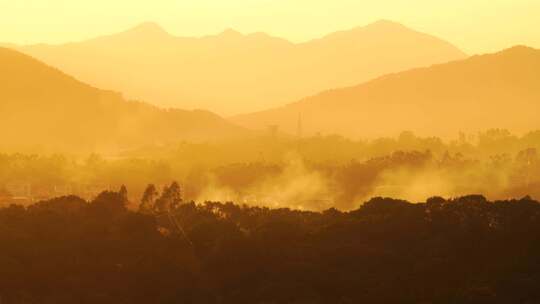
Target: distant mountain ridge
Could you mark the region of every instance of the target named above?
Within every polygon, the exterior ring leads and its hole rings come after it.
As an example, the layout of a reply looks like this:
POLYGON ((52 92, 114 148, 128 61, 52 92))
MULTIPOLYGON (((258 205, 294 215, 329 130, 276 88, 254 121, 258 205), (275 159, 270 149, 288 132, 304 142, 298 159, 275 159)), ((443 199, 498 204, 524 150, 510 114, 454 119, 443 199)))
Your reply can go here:
POLYGON ((117 149, 138 147, 142 145, 175 142, 186 140, 193 141, 211 141, 246 136, 250 132, 228 122, 220 117, 207 111, 186 111, 175 109, 164 110, 142 102, 127 101, 118 93, 98 89, 85 84, 28 56, 6 48, 0 48, 0 87, 0 147, 7 150, 23 148, 34 149, 53 147, 61 151, 100 151, 104 149, 117 149))
POLYGON ((60 45, 38 45, 17 47, 18 50, 37 58, 85 82, 99 87, 124 92, 128 97, 156 102, 163 106, 172 106, 190 109, 205 109, 228 115, 266 109, 287 103, 323 90, 357 84, 388 73, 466 58, 465 54, 449 43, 429 35, 417 32, 395 22, 381 21, 369 25, 331 34, 321 38, 302 43, 294 43, 262 33, 245 34, 229 29, 219 34, 200 37, 175 37, 154 23, 145 23, 125 32, 96 38, 85 41, 60 45))
POLYGON ((326 91, 291 104, 273 109, 234 117, 233 121, 248 128, 264 128, 269 125, 277 125, 282 129, 295 135, 297 128, 299 114, 302 118, 302 127, 305 134, 327 133, 335 133, 351 137, 367 137, 394 136, 405 130, 410 130, 422 135, 455 136, 460 131, 478 131, 490 128, 505 128, 519 133, 540 128, 538 116, 540 112, 540 50, 522 46, 517 46, 498 53, 476 56, 463 60, 387 75, 356 86, 326 91))

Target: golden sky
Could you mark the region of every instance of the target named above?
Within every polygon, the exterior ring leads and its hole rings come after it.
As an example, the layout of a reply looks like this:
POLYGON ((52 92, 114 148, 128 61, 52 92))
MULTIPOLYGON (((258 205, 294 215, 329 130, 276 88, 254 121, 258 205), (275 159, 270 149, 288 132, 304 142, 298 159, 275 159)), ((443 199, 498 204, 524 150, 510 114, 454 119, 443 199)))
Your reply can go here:
POLYGON ((124 30, 144 21, 156 21, 172 34, 184 36, 198 36, 220 32, 226 28, 233 28, 244 33, 262 31, 294 41, 303 41, 318 37, 330 32, 367 24, 380 19, 388 19, 402 23, 412 28, 432 34, 449 41, 469 53, 479 53, 496 51, 517 44, 523 44, 540 48, 540 0, 150 0, 0 0, 0 41, 18 43, 57 43, 84 39, 124 30))

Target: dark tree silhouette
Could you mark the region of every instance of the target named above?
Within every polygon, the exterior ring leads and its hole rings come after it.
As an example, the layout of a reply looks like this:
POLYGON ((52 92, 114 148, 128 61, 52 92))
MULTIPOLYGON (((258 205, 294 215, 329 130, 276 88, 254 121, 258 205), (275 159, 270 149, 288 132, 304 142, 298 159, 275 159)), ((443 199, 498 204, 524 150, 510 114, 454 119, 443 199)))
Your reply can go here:
MULTIPOLYGON (((207 202, 203 204, 183 203, 177 183, 172 183, 159 198, 176 207, 165 210, 168 216, 181 222, 183 234, 175 233, 174 222, 158 213, 134 212, 126 209, 124 196, 115 192, 102 192, 91 203, 72 195, 36 203, 26 208, 14 205, 0 209, 0 294, 3 304, 36 303, 344 303, 540 303, 540 263, 540 203, 528 197, 519 200, 491 201, 480 195, 471 195, 447 200, 437 196, 416 204, 389 198, 374 198, 348 213, 333 209, 317 212, 242 206, 231 203, 207 202)), ((143 199, 150 203, 156 194, 155 187, 149 186, 143 199)))
POLYGON ((154 208, 154 204, 157 196, 159 194, 154 184, 149 184, 145 190, 141 199, 141 203, 139 209, 141 212, 145 213, 149 212, 154 208))
POLYGON ((171 185, 165 187, 162 192, 161 196, 156 200, 154 210, 161 213, 163 212, 167 212, 176 208, 182 203, 182 199, 180 185, 176 182, 172 182, 171 185))
POLYGON ((127 202, 128 198, 128 193, 127 189, 125 185, 121 185, 120 190, 119 188, 119 193, 127 202))

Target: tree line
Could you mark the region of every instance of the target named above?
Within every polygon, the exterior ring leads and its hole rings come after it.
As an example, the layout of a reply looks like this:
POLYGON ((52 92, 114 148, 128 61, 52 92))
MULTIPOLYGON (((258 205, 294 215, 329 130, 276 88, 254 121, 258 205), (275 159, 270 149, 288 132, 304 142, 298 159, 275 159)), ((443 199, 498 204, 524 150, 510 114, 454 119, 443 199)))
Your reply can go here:
POLYGON ((540 301, 540 262, 540 203, 528 197, 512 200, 490 201, 478 194, 449 199, 433 197, 419 203, 380 197, 373 198, 350 211, 341 211, 333 208, 318 212, 282 208, 276 209, 223 202, 192 203, 183 199, 181 185, 174 183, 160 190, 151 185, 146 188, 136 210, 130 210, 127 189, 103 192, 90 202, 72 195, 39 202, 27 207, 13 205, 0 209, 0 299, 3 304, 20 303, 536 303, 540 301))

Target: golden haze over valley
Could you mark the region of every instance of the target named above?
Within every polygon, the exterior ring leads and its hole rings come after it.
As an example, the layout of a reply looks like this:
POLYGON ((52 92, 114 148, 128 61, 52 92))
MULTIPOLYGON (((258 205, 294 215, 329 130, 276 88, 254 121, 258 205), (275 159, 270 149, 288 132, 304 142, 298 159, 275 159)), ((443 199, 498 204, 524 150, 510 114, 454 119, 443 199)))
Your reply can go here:
POLYGON ((284 1, 280 0, 126 1, 0 0, 0 304, 52 303, 539 303, 540 203, 540 33, 536 24, 540 6, 536 0, 455 1, 393 0, 284 1))

